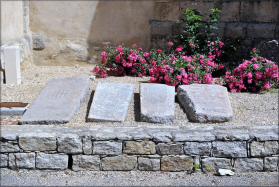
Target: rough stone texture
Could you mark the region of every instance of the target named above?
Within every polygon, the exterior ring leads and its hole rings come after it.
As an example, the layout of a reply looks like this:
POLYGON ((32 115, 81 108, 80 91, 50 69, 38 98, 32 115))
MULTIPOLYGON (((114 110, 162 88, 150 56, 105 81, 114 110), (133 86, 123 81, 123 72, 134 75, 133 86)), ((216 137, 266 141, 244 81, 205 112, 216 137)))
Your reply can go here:
POLYGON ((153 141, 156 142, 166 142, 166 143, 171 141, 172 137, 171 132, 155 132, 157 133, 152 133, 153 137, 153 141))
POLYGON ((234 168, 236 169, 236 172, 252 172, 263 171, 263 159, 261 158, 240 158, 235 160, 234 168))
POLYGON ((36 158, 36 168, 41 169, 58 169, 63 170, 68 168, 68 155, 64 154, 53 154, 37 153, 36 158))
POLYGON ((162 35, 166 36, 167 35, 171 35, 172 31, 172 29, 173 23, 171 22, 165 22, 155 21, 151 21, 151 29, 150 31, 151 35, 162 35))
POLYGON ((223 158, 216 158, 208 157, 210 158, 205 158, 201 159, 202 169, 205 172, 213 172, 218 170, 219 169, 232 169, 231 159, 223 158))
POLYGON ((10 142, 0 142, 0 151, 1 153, 10 152, 19 152, 20 149, 19 148, 18 144, 8 143, 10 142))
POLYGON ((100 158, 99 156, 87 155, 72 155, 73 161, 72 169, 75 171, 86 170, 100 170, 100 158))
POLYGON ((92 142, 90 138, 83 138, 82 141, 82 149, 84 154, 92 154, 92 142))
POLYGON ((97 85, 96 90, 94 94, 93 102, 92 102, 88 116, 88 120, 91 121, 107 121, 120 122, 124 122, 126 117, 130 102, 132 98, 133 94, 134 84, 120 83, 99 82, 97 85))
POLYGON ((17 140, 17 138, 18 136, 12 132, 9 132, 5 133, 1 133, 1 135, 0 140, 4 139, 5 140, 17 140))
POLYGON ((8 154, 0 154, 0 167, 7 167, 8 165, 8 154))
POLYGON ((234 141, 245 141, 249 139, 250 139, 249 132, 248 130, 243 128, 244 127, 236 127, 225 126, 221 127, 216 127, 212 132, 216 137, 217 140, 234 141))
POLYGON ((234 21, 238 21, 239 19, 239 14, 240 2, 223 2, 222 4, 221 11, 223 12, 219 13, 220 17, 220 21, 229 22, 234 21))
POLYGON ((41 133, 40 134, 36 133, 36 134, 34 133, 30 134, 24 134, 19 136, 19 147, 25 151, 55 151, 57 146, 56 145, 56 138, 55 136, 51 134, 41 133))
POLYGON ((94 141, 93 144, 93 154, 104 155, 115 155, 122 154, 122 144, 121 142, 117 142, 101 141, 94 141))
POLYGON ((172 141, 179 141, 177 142, 182 141, 211 141, 215 140, 215 136, 209 132, 190 132, 192 133, 187 132, 181 133, 183 132, 177 132, 174 136, 174 140, 172 141))
POLYGON ((72 134, 65 134, 67 135, 63 135, 57 138, 58 148, 58 152, 68 153, 71 154, 75 154, 82 153, 82 142, 78 135, 72 134))
POLYGON ((106 171, 106 170, 117 171, 129 171, 135 169, 137 165, 137 157, 133 156, 116 156, 114 157, 106 157, 101 159, 102 165, 102 169, 106 171))
POLYGON ((174 109, 175 93, 175 89, 173 86, 169 86, 161 84, 147 83, 141 83, 140 86, 140 102, 141 108, 140 106, 141 121, 156 123, 173 123, 174 121, 174 109))
POLYGON ((9 156, 9 167, 15 169, 13 168, 18 168, 31 169, 35 168, 35 153, 10 153, 9 156))
POLYGON ((264 170, 267 171, 278 171, 278 157, 265 157, 264 160, 264 170))
POLYGON ((225 29, 225 36, 227 37, 234 38, 238 38, 240 36, 245 38, 246 36, 248 23, 241 23, 238 22, 234 23, 228 23, 225 29))
POLYGON ((154 19, 156 20, 163 21, 167 21, 178 22, 179 20, 179 14, 177 13, 179 10, 179 2, 167 2, 169 3, 163 2, 158 2, 155 4, 154 13, 154 19))
POLYGON ((140 157, 139 159, 138 157, 138 169, 144 171, 159 171, 160 169, 160 159, 154 159, 144 158, 140 157))
MULTIPOLYGON (((279 140, 279 137, 278 132, 273 131, 273 126, 272 129, 268 130, 266 130, 270 127, 266 126, 262 126, 261 128, 255 127, 249 127, 250 133, 249 131, 250 137, 251 139, 255 138, 258 141, 266 141, 275 140, 279 140)), ((277 127, 276 127, 277 129, 279 128, 277 127)))
POLYGON ((225 142, 217 141, 212 143, 213 151, 213 156, 216 157, 247 157, 246 143, 247 142, 243 141, 225 142))
POLYGON ((66 123, 70 121, 79 107, 81 102, 85 96, 88 91, 90 81, 88 77, 82 76, 84 77, 74 77, 54 78, 49 81, 43 89, 27 110, 23 115, 20 121, 21 124, 37 124, 62 123, 66 123))
POLYGON ((167 156, 163 156, 161 162, 161 170, 164 171, 189 171, 193 169, 193 159, 191 157, 182 155, 184 156, 172 156, 174 157, 167 156))
POLYGON ((276 23, 250 23, 247 28, 247 37, 250 38, 270 38, 270 39, 274 38, 275 30, 276 23))
POLYGON ((277 24, 275 34, 275 38, 279 39, 279 24, 277 24))
POLYGON ((251 156, 256 157, 269 156, 277 154, 279 150, 278 147, 278 142, 274 141, 269 141, 265 142, 254 142, 250 143, 250 152, 251 156))
POLYGON ((221 86, 215 85, 209 85, 194 84, 190 85, 182 85, 178 87, 177 93, 178 99, 180 103, 184 108, 186 112, 192 121, 197 122, 203 123, 214 122, 222 122, 231 121, 233 116, 232 110, 230 102, 227 91, 227 88, 221 86))
POLYGON ((44 49, 46 46, 46 41, 45 37, 38 35, 33 35, 32 37, 33 45, 33 49, 40 50, 44 49))
POLYGON ((123 153, 130 154, 155 154, 156 152, 155 147, 155 143, 150 141, 139 142, 131 141, 126 141, 124 145, 123 153))
POLYGON ((218 173, 220 176, 224 176, 229 175, 230 176, 234 175, 234 172, 230 170, 223 169, 219 169, 218 172, 218 173))
POLYGON ((183 144, 179 143, 175 144, 170 144, 160 143, 156 145, 156 149, 158 154, 163 155, 179 155, 183 154, 183 144))
POLYGON ((206 156, 210 156, 211 152, 211 142, 185 142, 184 149, 185 154, 188 155, 195 155, 206 156))

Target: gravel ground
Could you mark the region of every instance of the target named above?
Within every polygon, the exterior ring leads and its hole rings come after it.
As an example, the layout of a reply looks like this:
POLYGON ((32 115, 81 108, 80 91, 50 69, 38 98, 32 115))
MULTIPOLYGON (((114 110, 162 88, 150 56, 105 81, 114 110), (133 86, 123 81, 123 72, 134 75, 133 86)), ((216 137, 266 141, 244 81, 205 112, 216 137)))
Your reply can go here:
MULTIPOLYGON (((79 109, 69 123, 58 125, 61 126, 93 126, 98 125, 127 126, 131 126, 166 125, 164 124, 154 124, 139 121, 140 112, 139 85, 142 82, 149 82, 149 77, 137 78, 139 77, 120 77, 110 76, 104 79, 95 78, 97 79, 90 82, 90 90, 86 96, 79 109), (130 83, 134 84, 134 96, 131 102, 126 119, 124 123, 100 122, 86 122, 86 117, 89 111, 90 104, 91 104, 95 89, 98 82, 115 82, 130 83)), ((173 126, 204 126, 208 125, 213 126, 250 126, 273 125, 278 125, 278 93, 255 94, 249 93, 229 93, 229 96, 233 111, 234 116, 232 122, 209 124, 201 124, 188 121, 187 117, 181 106, 180 106, 176 97, 175 104, 175 119, 173 124, 167 124, 173 126)), ((18 86, 9 86, 5 84, 1 84, 1 102, 24 102, 31 103, 38 95, 46 84, 51 78, 77 76, 88 76, 93 75, 92 70, 95 65, 75 66, 36 66, 21 73, 22 83, 18 86)))
POLYGON ((217 176, 210 174, 204 174, 200 173, 188 174, 184 172, 155 172, 131 171, 127 172, 119 171, 115 172, 95 171, 83 171, 75 172, 70 170, 64 171, 51 171, 29 170, 30 171, 22 170, 15 170, 1 169, 1 186, 278 186, 278 172, 266 173, 259 173, 261 172, 251 173, 236 174, 233 176, 217 176))

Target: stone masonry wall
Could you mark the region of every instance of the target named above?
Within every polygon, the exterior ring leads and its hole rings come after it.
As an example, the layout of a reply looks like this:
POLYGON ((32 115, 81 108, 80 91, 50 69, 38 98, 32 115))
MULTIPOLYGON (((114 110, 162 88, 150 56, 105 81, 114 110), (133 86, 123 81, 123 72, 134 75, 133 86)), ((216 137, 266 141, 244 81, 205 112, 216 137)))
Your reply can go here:
POLYGON ((278 126, 240 127, 229 127, 225 126, 217 127, 170 127, 166 126, 160 127, 110 127, 106 126, 102 127, 90 128, 85 127, 79 128, 57 127, 50 125, 41 125, 35 127, 31 125, 23 125, 21 126, 1 126, 1 163, 0 167, 5 168, 18 169, 60 170, 71 169, 75 171, 84 170, 125 171, 135 170, 148 171, 180 171, 193 172, 193 164, 199 164, 200 170, 204 172, 213 172, 219 169, 231 169, 237 172, 278 171, 278 126))
MULTIPOLYGON (((258 1, 250 0, 197 0, 179 1, 173 0, 169 1, 157 2, 154 11, 154 20, 151 21, 151 48, 161 48, 168 52, 167 42, 175 40, 173 39, 181 34, 184 26, 182 24, 178 23, 181 18, 185 18, 182 13, 188 8, 193 8, 198 10, 202 14, 211 12, 210 9, 217 8, 221 10, 220 17, 221 22, 217 25, 219 29, 213 31, 217 37, 221 38, 229 52, 224 60, 226 61, 225 65, 228 67, 235 66, 244 59, 250 59, 250 52, 254 47, 260 50, 262 56, 270 60, 278 62, 279 60, 279 48, 278 44, 279 40, 279 1, 275 0, 262 0, 258 1), (244 38, 241 45, 237 44, 237 40, 240 37, 244 38), (236 51, 228 48, 232 45, 234 45, 239 49, 236 51)), ((203 21, 208 21, 208 19, 204 19, 203 21)))

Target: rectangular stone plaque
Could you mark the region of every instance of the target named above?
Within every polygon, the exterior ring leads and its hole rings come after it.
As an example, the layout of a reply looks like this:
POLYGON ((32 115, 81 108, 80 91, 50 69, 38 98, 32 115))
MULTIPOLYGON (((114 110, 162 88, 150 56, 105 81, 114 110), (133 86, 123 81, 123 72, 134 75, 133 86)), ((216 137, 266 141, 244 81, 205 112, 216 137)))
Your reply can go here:
POLYGON ((181 104, 192 121, 197 122, 204 123, 211 122, 215 123, 216 122, 226 122, 232 120, 233 114, 230 102, 228 95, 227 88, 217 85, 193 84, 191 85, 182 85, 178 87, 177 93, 178 99, 181 104))
POLYGON ((96 90, 94 94, 93 102, 92 102, 88 117, 88 121, 95 121, 99 122, 100 121, 123 122, 124 122, 126 117, 127 113, 133 94, 134 84, 120 83, 99 82, 97 85, 96 90))
POLYGON ((85 96, 89 88, 90 81, 88 77, 83 76, 81 77, 75 77, 55 78, 51 79, 46 85, 41 92, 23 115, 20 121, 20 124, 39 124, 62 123, 68 123, 72 118, 79 107, 81 102, 85 96))
POLYGON ((140 85, 140 91, 141 121, 142 121, 154 123, 173 123, 174 121, 174 113, 175 91, 175 87, 173 86, 169 86, 161 84, 147 83, 143 83, 141 84, 140 85))

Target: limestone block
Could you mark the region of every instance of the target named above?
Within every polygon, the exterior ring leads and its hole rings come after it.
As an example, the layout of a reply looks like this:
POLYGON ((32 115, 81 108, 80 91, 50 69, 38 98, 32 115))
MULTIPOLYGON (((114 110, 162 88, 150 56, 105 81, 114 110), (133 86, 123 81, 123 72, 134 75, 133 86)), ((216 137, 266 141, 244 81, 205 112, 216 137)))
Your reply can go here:
POLYGON ((268 141, 264 142, 254 142, 250 143, 250 148, 251 156, 256 157, 269 156, 277 154, 279 149, 278 148, 278 142, 276 141, 268 141))
POLYGON ((185 142, 184 149, 185 154, 188 155, 195 155, 206 156, 210 156, 211 152, 211 142, 185 142))
POLYGON ((55 151, 57 146, 56 145, 56 138, 55 136, 51 134, 41 133, 40 134, 36 133, 37 134, 32 133, 28 134, 29 133, 24 133, 26 134, 19 135, 19 147, 25 151, 55 151))
POLYGON ((102 165, 102 169, 106 171, 129 171, 135 169, 137 165, 137 157, 133 156, 124 156, 120 155, 122 156, 108 157, 106 157, 101 159, 102 165))
POLYGON ((3 167, 7 167, 8 165, 8 154, 2 154, 4 153, 0 154, 0 167, 2 168, 3 167))
POLYGON ((207 141, 211 141, 215 140, 215 136, 209 132, 176 132, 174 136, 174 140, 172 140, 176 142, 185 141, 200 141, 202 142, 207 141))
POLYGON ((82 153, 82 142, 78 135, 72 134, 66 134, 61 136, 60 135, 57 139, 58 147, 58 152, 73 154, 77 154, 82 153))
POLYGON ((35 153, 10 153, 9 156, 9 167, 13 169, 16 168, 33 169, 35 168, 35 153))
POLYGON ((239 158, 235 160, 235 162, 234 166, 236 170, 236 172, 256 172, 263 171, 263 159, 261 158, 239 158))
POLYGON ((178 155, 183 154, 183 144, 179 143, 175 144, 170 144, 160 143, 156 145, 156 149, 158 154, 163 155, 178 155))
POLYGON ((171 22, 154 21, 153 21, 151 21, 151 31, 150 29, 151 36, 154 35, 171 35, 172 33, 172 29, 173 23, 171 22))
POLYGON ((100 158, 97 154, 96 156, 90 155, 74 155, 72 156, 73 160, 73 163, 72 168, 74 171, 87 170, 100 170, 100 158))
POLYGON ((179 2, 158 2, 155 4, 154 13, 154 19, 160 21, 165 21, 178 22, 179 20, 179 13, 178 15, 179 7, 179 2))
POLYGON ((45 37, 44 37, 40 35, 33 35, 32 37, 33 45, 33 49, 40 50, 44 49, 46 46, 46 41, 45 37))
POLYGON ((154 159, 144 158, 140 157, 139 159, 138 157, 138 169, 144 171, 159 171, 160 169, 160 159, 154 159))
POLYGON ((118 142, 102 141, 94 141, 93 144, 93 154, 102 155, 117 155, 122 154, 122 142, 118 142))
POLYGON ((68 155, 64 154, 53 154, 37 153, 36 158, 36 168, 41 169, 56 169, 63 170, 68 168, 68 155))
POLYGON ((240 2, 236 1, 238 2, 223 2, 222 5, 221 10, 222 12, 217 15, 220 15, 220 21, 226 22, 230 22, 234 21, 234 22, 239 20, 239 14, 240 2))
POLYGON ((156 133, 152 133, 153 137, 153 141, 156 142, 170 142, 172 138, 171 132, 154 132, 156 133))
POLYGON ((276 24, 274 23, 249 23, 247 29, 247 37, 250 38, 266 38, 273 39, 275 35, 276 24))
POLYGON ((156 152, 155 147, 155 143, 151 141, 138 142, 132 141, 126 141, 124 145, 123 153, 130 154, 155 154, 156 152))
POLYGON ((232 169, 231 159, 223 158, 219 158, 207 157, 209 158, 205 158, 201 159, 202 169, 205 172, 213 172, 218 170, 219 169, 232 169))
POLYGON ((278 169, 278 157, 265 157, 264 160, 264 170, 267 171, 277 171, 278 169))
POLYGON ((191 171, 193 168, 193 159, 191 157, 182 155, 184 156, 172 156, 174 157, 167 156, 163 156, 161 162, 161 170, 164 171, 191 171))
POLYGON ((248 23, 241 23, 237 22, 235 23, 227 23, 227 25, 225 29, 225 36, 227 37, 234 38, 238 38, 240 36, 245 38, 246 36, 248 23))
POLYGON ((82 141, 82 149, 84 154, 92 154, 92 142, 90 137, 88 138, 83 138, 82 141))
POLYGON ((20 149, 19 148, 18 144, 11 143, 7 142, 0 142, 0 151, 1 153, 14 152, 19 152, 20 149))
POLYGON ((217 141, 212 143, 213 147, 213 156, 216 157, 247 157, 246 143, 247 142, 243 141, 225 142, 217 141))

